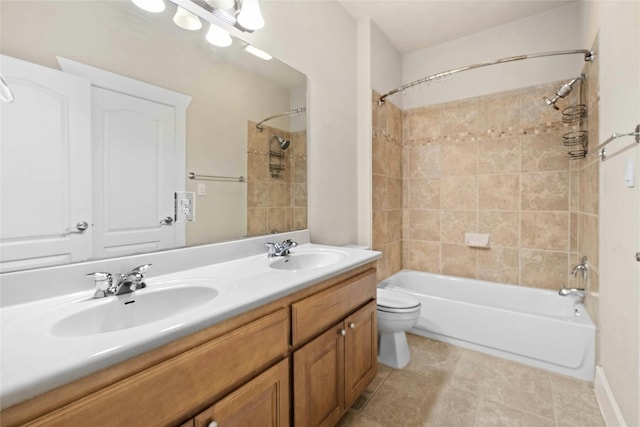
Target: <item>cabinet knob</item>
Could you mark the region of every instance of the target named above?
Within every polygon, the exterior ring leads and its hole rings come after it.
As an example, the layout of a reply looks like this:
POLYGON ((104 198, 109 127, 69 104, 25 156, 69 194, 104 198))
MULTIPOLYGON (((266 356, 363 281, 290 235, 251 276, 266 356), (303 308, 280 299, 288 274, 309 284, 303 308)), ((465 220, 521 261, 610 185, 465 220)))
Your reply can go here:
POLYGON ((341 329, 340 331, 340 335, 345 336, 346 336, 346 331, 345 329, 341 329))
POLYGON ((352 322, 353 323, 349 323, 349 327, 350 329, 354 329, 356 325, 356 324, 352 322))
POLYGON ((213 421, 209 423, 208 426, 209 427, 218 427, 218 423, 214 421, 213 421))

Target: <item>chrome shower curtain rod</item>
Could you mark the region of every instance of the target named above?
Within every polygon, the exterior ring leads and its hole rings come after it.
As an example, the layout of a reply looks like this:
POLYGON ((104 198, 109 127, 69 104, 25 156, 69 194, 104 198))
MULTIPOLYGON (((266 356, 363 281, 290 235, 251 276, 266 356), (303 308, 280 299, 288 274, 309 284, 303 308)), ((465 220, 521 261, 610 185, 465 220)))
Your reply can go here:
POLYGON ((256 127, 260 132, 262 132, 264 128, 263 129, 262 124, 270 120, 280 117, 284 116, 302 114, 300 113, 306 112, 306 107, 300 107, 298 108, 289 110, 286 112, 274 115, 266 118, 257 124, 256 127))
POLYGON ((533 58, 563 55, 580 54, 584 54, 584 61, 592 61, 594 56, 593 51, 582 49, 574 50, 557 51, 515 56, 488 61, 449 70, 431 75, 401 86, 388 92, 381 96, 378 102, 379 105, 384 105, 385 101, 387 97, 421 84, 440 79, 460 72, 487 66, 533 58))

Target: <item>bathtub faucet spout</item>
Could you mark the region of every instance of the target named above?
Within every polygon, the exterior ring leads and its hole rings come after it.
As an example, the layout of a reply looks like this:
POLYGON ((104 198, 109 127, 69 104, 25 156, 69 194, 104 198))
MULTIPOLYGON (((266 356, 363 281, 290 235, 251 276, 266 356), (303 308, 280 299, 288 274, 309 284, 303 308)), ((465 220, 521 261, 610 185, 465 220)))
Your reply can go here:
POLYGON ((563 286, 559 291, 559 295, 562 296, 574 295, 582 299, 585 297, 585 289, 583 288, 567 288, 563 286))

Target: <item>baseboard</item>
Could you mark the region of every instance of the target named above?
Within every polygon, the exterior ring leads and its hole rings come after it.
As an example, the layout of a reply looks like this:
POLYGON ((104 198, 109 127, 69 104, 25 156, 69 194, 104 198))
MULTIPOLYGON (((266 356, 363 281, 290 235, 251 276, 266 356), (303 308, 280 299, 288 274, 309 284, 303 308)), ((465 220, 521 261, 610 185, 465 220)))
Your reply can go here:
POLYGON ((601 366, 596 366, 596 371, 594 385, 595 394, 604 420, 607 427, 628 427, 623 417, 607 381, 604 370, 601 366))

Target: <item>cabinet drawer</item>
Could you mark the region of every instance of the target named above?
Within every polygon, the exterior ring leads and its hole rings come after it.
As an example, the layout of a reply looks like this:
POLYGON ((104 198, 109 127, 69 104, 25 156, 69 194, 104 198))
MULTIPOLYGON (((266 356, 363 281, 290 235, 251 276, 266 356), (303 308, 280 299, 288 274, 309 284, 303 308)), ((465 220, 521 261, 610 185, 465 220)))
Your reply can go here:
POLYGON ((296 346, 303 343, 324 330, 331 325, 341 320, 347 315, 359 307, 376 298, 376 280, 375 269, 364 272, 340 284, 292 304, 292 344, 296 346))
POLYGON ((194 408, 201 408, 237 387, 270 364, 288 354, 289 321, 287 310, 282 309, 231 332, 97 392, 41 418, 29 425, 57 426, 88 425, 113 426, 173 425, 193 414, 194 408))

